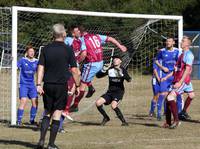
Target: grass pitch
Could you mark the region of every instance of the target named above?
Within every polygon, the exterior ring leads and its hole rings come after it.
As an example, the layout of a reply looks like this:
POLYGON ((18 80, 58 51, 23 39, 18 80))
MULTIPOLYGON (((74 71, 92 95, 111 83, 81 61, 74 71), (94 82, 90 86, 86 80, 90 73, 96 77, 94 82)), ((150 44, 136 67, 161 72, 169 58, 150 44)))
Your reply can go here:
MULTIPOLYGON (((107 78, 94 80, 94 84, 96 91, 92 98, 86 99, 85 97, 81 102, 80 107, 80 111, 71 115, 76 121, 73 123, 66 120, 64 126, 67 132, 64 134, 58 134, 56 144, 62 149, 159 149, 196 149, 200 148, 200 107, 199 109, 200 102, 199 98, 200 88, 200 81, 196 80, 193 80, 193 84, 196 94, 196 98, 192 103, 189 112, 192 118, 192 122, 182 122, 180 126, 174 130, 164 129, 160 127, 163 124, 164 120, 159 122, 154 118, 149 118, 148 115, 150 101, 152 97, 151 82, 151 76, 134 76, 132 83, 126 83, 126 92, 123 100, 120 104, 120 107, 125 117, 129 123, 129 127, 120 127, 121 123, 116 117, 114 111, 111 110, 110 106, 105 107, 105 109, 111 117, 111 121, 104 127, 98 126, 102 119, 101 115, 98 112, 93 104, 96 99, 103 93, 106 91, 107 85, 107 78)), ((0 149, 27 149, 36 147, 39 136, 39 130, 33 127, 11 128, 5 123, 0 123, 0 149)), ((27 106, 24 121, 27 122, 29 113, 29 106, 27 106)), ((40 116, 42 111, 42 100, 39 100, 40 108, 37 120, 40 116)), ((48 143, 49 131, 46 140, 46 144, 48 143)))

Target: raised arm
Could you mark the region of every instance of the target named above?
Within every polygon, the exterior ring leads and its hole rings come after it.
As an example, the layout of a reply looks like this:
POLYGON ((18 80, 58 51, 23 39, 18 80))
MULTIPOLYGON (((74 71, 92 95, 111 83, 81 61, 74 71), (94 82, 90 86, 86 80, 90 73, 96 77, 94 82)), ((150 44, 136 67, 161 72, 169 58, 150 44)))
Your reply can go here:
POLYGON ((107 38, 107 42, 110 42, 117 46, 122 52, 126 52, 127 50, 127 48, 123 45, 120 44, 115 38, 111 37, 108 36, 107 38))

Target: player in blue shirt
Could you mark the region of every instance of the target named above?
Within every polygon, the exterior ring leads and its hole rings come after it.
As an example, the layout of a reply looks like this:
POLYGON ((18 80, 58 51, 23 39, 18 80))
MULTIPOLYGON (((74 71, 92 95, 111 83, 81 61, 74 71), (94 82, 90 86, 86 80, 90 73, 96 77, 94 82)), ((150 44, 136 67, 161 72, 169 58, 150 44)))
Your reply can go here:
POLYGON ((17 66, 20 71, 20 75, 19 92, 20 104, 17 113, 17 125, 21 125, 24 112, 25 104, 26 106, 27 99, 31 99, 32 105, 30 112, 30 123, 33 124, 34 124, 35 121, 34 121, 37 111, 38 102, 37 97, 37 92, 36 87, 34 81, 34 75, 37 69, 38 61, 34 56, 35 56, 35 52, 32 46, 30 45, 26 47, 26 52, 25 57, 23 57, 17 62, 17 66))
MULTIPOLYGON (((157 65, 155 62, 155 58, 153 61, 153 71, 152 82, 153 96, 153 100, 152 98, 151 103, 149 115, 151 118, 154 114, 154 112, 156 105, 159 95, 160 89, 160 81, 162 77, 162 71, 157 65)), ((162 66, 162 60, 159 60, 159 62, 162 66)))
MULTIPOLYGON (((157 104, 157 119, 160 120, 161 120, 161 116, 163 101, 166 97, 169 92, 170 87, 172 84, 173 79, 174 79, 172 75, 174 70, 174 67, 178 59, 179 55, 179 51, 178 49, 173 47, 173 46, 175 43, 174 39, 170 37, 166 39, 166 47, 160 50, 160 51, 157 56, 156 61, 157 66, 162 70, 162 77, 160 81, 160 93, 157 104), (159 62, 159 60, 162 60, 162 66, 159 62)), ((177 97, 180 98, 181 98, 181 96, 177 97)))

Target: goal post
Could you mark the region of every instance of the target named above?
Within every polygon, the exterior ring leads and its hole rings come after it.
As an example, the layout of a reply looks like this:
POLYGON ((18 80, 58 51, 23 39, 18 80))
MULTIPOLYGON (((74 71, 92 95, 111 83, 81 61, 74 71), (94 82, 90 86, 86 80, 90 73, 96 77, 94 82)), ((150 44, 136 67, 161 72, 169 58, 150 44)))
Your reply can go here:
POLYGON ((13 6, 12 9, 12 80, 11 103, 11 125, 16 125, 17 109, 17 61, 18 35, 18 16, 19 12, 24 12, 39 13, 54 14, 58 14, 82 16, 102 17, 113 18, 124 18, 131 19, 135 18, 142 19, 151 19, 160 20, 158 19, 167 20, 173 20, 178 21, 178 42, 180 43, 181 40, 183 35, 183 17, 181 16, 162 15, 158 15, 138 14, 133 14, 119 13, 99 12, 83 11, 69 10, 51 9, 41 8, 23 7, 13 6))

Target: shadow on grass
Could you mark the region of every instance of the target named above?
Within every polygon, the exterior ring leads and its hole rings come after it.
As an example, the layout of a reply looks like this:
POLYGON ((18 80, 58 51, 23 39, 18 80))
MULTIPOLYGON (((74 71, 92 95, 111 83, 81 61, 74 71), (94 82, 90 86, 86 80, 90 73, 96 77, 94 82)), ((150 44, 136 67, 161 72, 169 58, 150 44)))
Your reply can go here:
POLYGON ((144 123, 132 122, 128 122, 129 124, 134 125, 140 125, 148 127, 154 127, 161 128, 161 126, 157 124, 151 123, 144 123))
POLYGON ((36 148, 37 146, 37 145, 27 142, 16 140, 6 140, 0 139, 0 144, 11 145, 18 145, 23 146, 27 148, 36 148))
POLYGON ((200 121, 198 120, 194 120, 190 119, 192 120, 182 120, 182 122, 193 123, 200 124, 200 121))
POLYGON ((0 119, 0 124, 8 124, 9 126, 10 122, 10 121, 2 119, 0 119))
POLYGON ((132 114, 130 115, 126 116, 128 115, 124 115, 128 118, 126 119, 131 119, 144 120, 152 120, 153 118, 154 117, 149 117, 149 115, 145 114, 132 114))
POLYGON ((14 125, 10 125, 9 128, 13 128, 22 129, 29 129, 33 131, 38 131, 41 129, 36 125, 31 125, 27 123, 23 124, 25 125, 20 126, 14 125))
POLYGON ((74 121, 74 123, 78 123, 82 125, 89 126, 100 126, 100 123, 88 121, 80 122, 82 121, 74 121))

